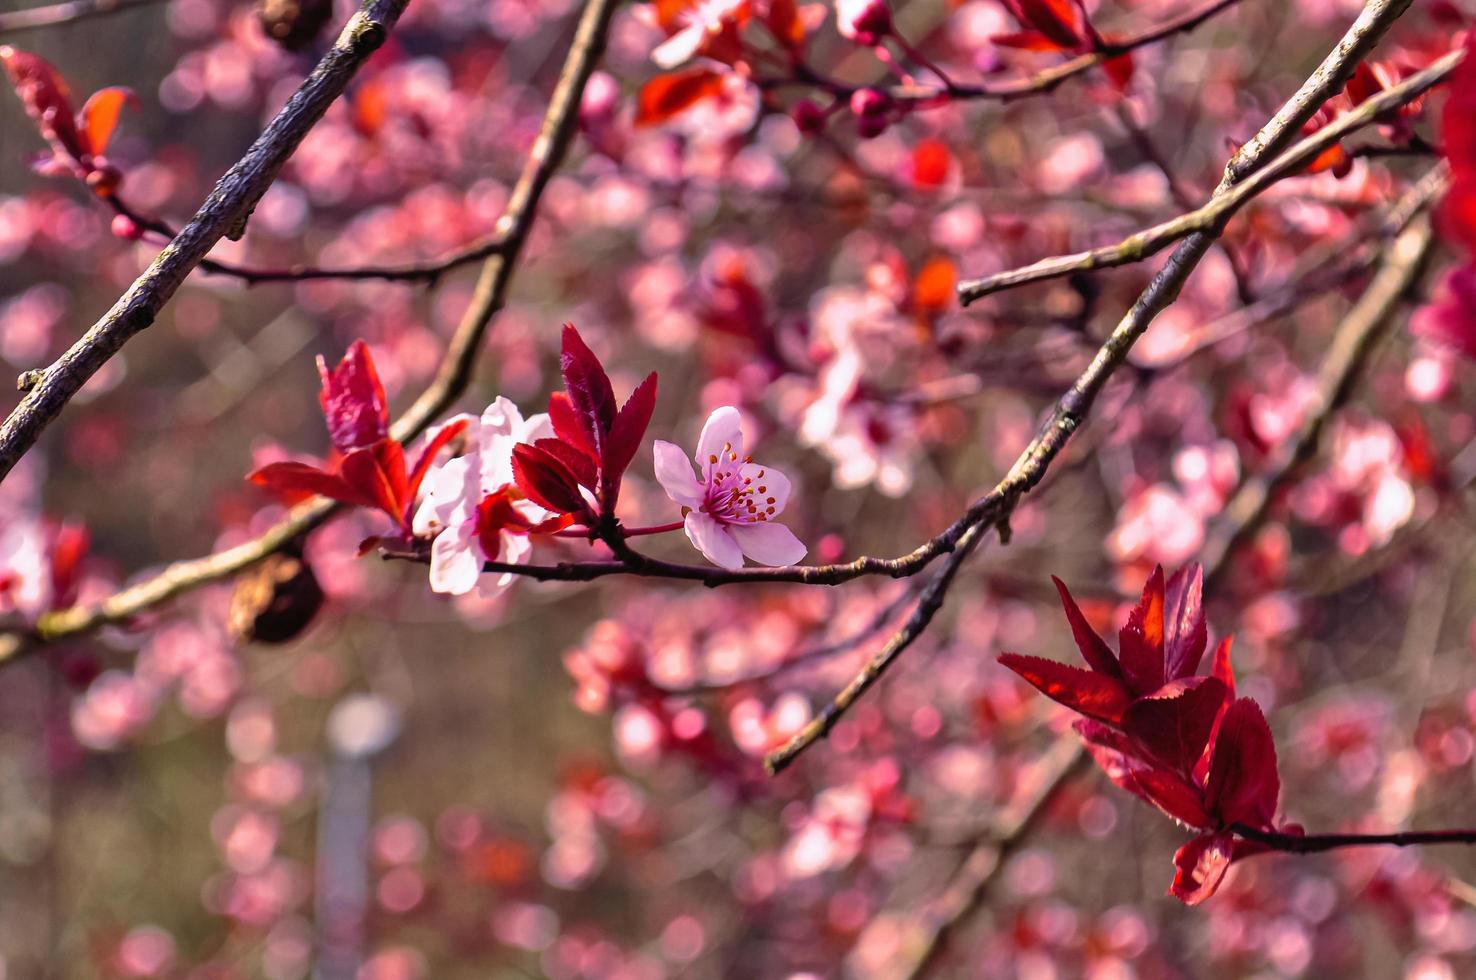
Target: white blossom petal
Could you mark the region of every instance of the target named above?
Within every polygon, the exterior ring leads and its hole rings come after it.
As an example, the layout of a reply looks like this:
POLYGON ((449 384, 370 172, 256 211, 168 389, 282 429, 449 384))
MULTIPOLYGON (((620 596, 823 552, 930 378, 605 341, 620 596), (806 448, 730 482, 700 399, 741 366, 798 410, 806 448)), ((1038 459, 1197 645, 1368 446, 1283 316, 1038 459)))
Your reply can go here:
POLYGON ((770 566, 796 565, 805 555, 808 549, 785 525, 768 522, 761 522, 747 525, 733 525, 727 529, 745 556, 758 563, 770 566))
POLYGON ((713 564, 729 569, 738 569, 744 565, 743 553, 728 527, 721 524, 706 514, 699 511, 693 511, 687 515, 684 524, 685 531, 692 544, 713 564))
POLYGON ((678 504, 695 509, 701 506, 704 496, 702 485, 694 477, 691 463, 682 449, 669 441, 655 440, 653 446, 655 476, 669 497, 678 504))
POLYGON ((475 528, 473 522, 464 522, 458 526, 449 528, 438 535, 432 544, 429 578, 432 590, 439 593, 462 595, 471 591, 480 576, 482 563, 479 549, 475 542, 475 528))

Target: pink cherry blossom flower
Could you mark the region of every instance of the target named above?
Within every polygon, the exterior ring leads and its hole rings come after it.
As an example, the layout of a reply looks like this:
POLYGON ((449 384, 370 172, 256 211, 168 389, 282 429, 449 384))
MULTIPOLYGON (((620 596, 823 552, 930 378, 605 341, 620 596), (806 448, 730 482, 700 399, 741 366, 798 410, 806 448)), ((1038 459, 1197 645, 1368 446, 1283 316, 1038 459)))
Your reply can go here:
MULTIPOLYGON (((485 555, 477 531, 478 507, 485 495, 494 493, 513 483, 512 450, 516 444, 554 437, 548 415, 539 413, 525 420, 514 403, 499 396, 478 419, 466 415, 451 419, 445 425, 468 421, 465 437, 468 448, 464 454, 435 465, 425 481, 427 490, 412 521, 415 535, 435 535, 431 550, 430 583, 433 591, 456 595, 467 594, 477 585, 484 561, 525 562, 532 548, 527 536, 502 530, 498 555, 485 555)), ((513 506, 533 523, 548 516, 544 509, 522 500, 513 506)), ((506 572, 480 591, 487 598, 509 585, 514 577, 506 572)), ((439 429, 426 433, 433 441, 439 429)))
POLYGON ((703 427, 695 454, 701 479, 696 479, 683 451, 674 444, 658 440, 654 443, 655 474, 671 500, 689 509, 685 522, 685 532, 695 547, 712 563, 732 570, 743 566, 745 556, 760 564, 775 566, 794 564, 804 557, 807 549, 788 528, 773 521, 783 511, 790 494, 790 480, 777 470, 753 462, 751 457, 745 456, 740 415, 734 407, 722 407, 713 412, 703 427))

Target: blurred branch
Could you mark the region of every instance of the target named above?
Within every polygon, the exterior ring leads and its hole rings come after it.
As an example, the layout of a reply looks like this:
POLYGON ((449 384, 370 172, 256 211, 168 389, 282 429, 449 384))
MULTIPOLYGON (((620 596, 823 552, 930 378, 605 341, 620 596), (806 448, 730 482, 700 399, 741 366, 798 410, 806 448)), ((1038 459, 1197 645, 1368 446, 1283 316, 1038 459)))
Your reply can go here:
MULTIPOLYGON (((1100 38, 1097 49, 1031 75, 992 84, 973 85, 952 83, 941 86, 906 84, 889 87, 887 91, 893 100, 902 103, 931 103, 943 100, 990 100, 1009 101, 1024 97, 1049 93, 1071 78, 1085 73, 1115 58, 1182 33, 1188 33, 1221 12, 1236 5, 1241 0, 1213 0, 1206 4, 1140 33, 1116 39, 1100 38)), ((847 98, 860 87, 838 82, 824 77, 801 65, 793 78, 760 79, 756 83, 762 88, 791 87, 797 85, 820 86, 841 100, 847 98)))
POLYGON ((113 14, 136 8, 161 3, 165 0, 69 0, 61 3, 21 10, 0 13, 0 36, 51 27, 113 14))
POLYGON ((1044 259, 1030 265, 958 283, 957 290, 961 302, 966 305, 992 293, 1075 273, 1136 263, 1164 249, 1173 242, 1197 233, 1217 237, 1227 223, 1244 205, 1282 179, 1301 173, 1315 158, 1351 132, 1375 122, 1384 113, 1412 101, 1446 78, 1465 56, 1464 48, 1451 52, 1403 82, 1372 97, 1298 143, 1243 182, 1217 190, 1209 202, 1199 208, 1125 238, 1119 243, 1073 254, 1044 259))
POLYGON ((50 367, 22 375, 20 386, 29 392, 0 427, 0 482, 81 387, 134 336, 151 325, 160 310, 219 239, 242 224, 305 136, 344 90, 353 74, 384 41, 410 0, 366 0, 363 6, 346 24, 335 43, 239 161, 221 179, 192 219, 103 317, 50 367))
MULTIPOLYGON (((521 249, 532 226, 543 190, 562 162, 577 126, 577 110, 585 85, 603 51, 608 25, 617 0, 588 0, 539 133, 497 228, 508 236, 508 247, 485 262, 472 300, 445 353, 437 376, 411 407, 392 425, 392 434, 403 443, 418 434, 451 405, 469 383, 475 355, 492 317, 501 307, 521 249)), ((10 661, 43 643, 73 636, 110 624, 124 622, 184 592, 226 578, 275 553, 325 521, 339 506, 319 497, 294 508, 287 517, 255 539, 211 555, 172 564, 160 572, 101 601, 44 614, 32 635, 20 633, 0 634, 0 663, 10 661)))
MULTIPOLYGON (((207 258, 200 260, 199 267, 202 271, 237 278, 249 285, 277 282, 296 282, 327 279, 346 280, 375 280, 421 282, 433 285, 445 274, 462 266, 483 260, 509 247, 509 240, 505 230, 500 230, 441 259, 427 262, 328 268, 306 265, 297 265, 280 268, 260 268, 207 258)), ((106 201, 115 212, 127 218, 143 230, 171 239, 178 234, 173 227, 161 219, 148 217, 134 210, 115 194, 106 201)))

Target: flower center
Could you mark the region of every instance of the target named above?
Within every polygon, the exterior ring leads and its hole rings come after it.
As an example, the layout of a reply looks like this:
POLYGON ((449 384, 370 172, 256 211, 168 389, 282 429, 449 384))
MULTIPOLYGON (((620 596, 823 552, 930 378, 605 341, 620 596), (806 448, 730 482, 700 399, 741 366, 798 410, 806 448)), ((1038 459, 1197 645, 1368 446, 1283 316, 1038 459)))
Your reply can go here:
POLYGON ((701 510, 722 524, 749 524, 767 521, 775 512, 776 498, 769 495, 769 489, 764 480, 766 470, 760 469, 751 476, 743 476, 742 465, 752 463, 752 456, 740 460, 730 444, 725 444, 722 454, 708 456, 706 496, 701 510))

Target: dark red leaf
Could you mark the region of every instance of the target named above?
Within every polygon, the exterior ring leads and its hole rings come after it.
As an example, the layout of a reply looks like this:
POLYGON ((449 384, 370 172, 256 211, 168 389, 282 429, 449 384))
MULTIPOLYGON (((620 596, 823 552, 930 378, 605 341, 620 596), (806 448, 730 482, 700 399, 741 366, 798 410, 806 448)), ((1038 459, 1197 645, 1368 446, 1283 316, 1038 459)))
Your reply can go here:
POLYGON ((551 424, 558 439, 580 450, 593 458, 595 450, 578 417, 578 415, 566 392, 555 392, 550 396, 548 408, 551 424))
POLYGON ((1225 711, 1214 742, 1206 786, 1207 807, 1223 824, 1242 823, 1259 828, 1272 828, 1279 796, 1279 780, 1274 740, 1259 706, 1250 698, 1240 698, 1225 711))
POLYGON ((1142 748, 1121 732, 1091 719, 1080 719, 1073 726, 1085 742, 1088 752, 1110 780, 1181 823, 1196 828, 1209 826, 1212 822, 1204 807, 1202 793, 1195 787, 1173 772, 1155 766, 1141 756, 1142 748))
POLYGON ((1233 859, 1235 847, 1234 838, 1229 833, 1200 834, 1181 847, 1174 856, 1176 873, 1169 892, 1187 905, 1197 905, 1216 891, 1233 859))
POLYGON ((347 453, 339 460, 339 471, 345 482, 353 486, 366 497, 374 501, 373 505, 387 514, 398 524, 408 524, 409 503, 406 499, 408 480, 402 447, 395 440, 384 440, 376 444, 347 453))
POLYGON ((1157 566, 1145 585, 1141 601, 1132 611, 1126 624, 1120 631, 1119 655, 1122 671, 1133 693, 1139 695, 1149 694, 1162 686, 1166 682, 1164 656, 1164 623, 1165 585, 1162 567, 1157 566))
POLYGON ((1064 583, 1058 577, 1052 576, 1070 625, 1074 640, 1086 662, 1095 670, 1120 680, 1124 677, 1118 660, 1106 643, 1088 622, 1064 583))
POLYGON ((1119 722, 1129 703, 1128 692, 1119 681, 1101 674, 1069 666, 1044 658, 1005 653, 998 658, 1000 663, 1014 671, 1048 697, 1089 717, 1114 724, 1119 722))
POLYGON ((566 390, 577 420, 587 437, 596 459, 603 458, 606 438, 614 422, 617 412, 617 405, 609 379, 598 359, 584 342, 572 324, 565 324, 562 339, 561 369, 566 390))
POLYGON ((1171 680, 1189 677, 1196 674, 1207 644, 1207 627, 1202 601, 1203 574, 1200 564, 1194 563, 1177 570, 1167 583, 1165 594, 1165 631, 1164 650, 1166 679, 1171 680))
POLYGON ((1172 681, 1153 695, 1134 701, 1124 712, 1122 728, 1160 760, 1181 773, 1190 774, 1206 748, 1228 693, 1223 683, 1211 676, 1172 681))
POLYGON ((518 487, 533 501, 548 510, 558 513, 574 513, 584 510, 586 506, 583 498, 579 493, 577 480, 564 464, 544 450, 528 444, 519 444, 513 448, 513 473, 518 487))
POLYGON ((657 396, 657 375, 653 372, 638 385, 617 414, 605 447, 602 465, 602 478, 607 488, 615 488, 637 452, 650 421, 657 396))
POLYGON ((558 459, 568 470, 578 484, 591 490, 596 490, 598 485, 598 463, 593 457, 559 439, 538 439, 533 445, 558 459))
POLYGON ((286 461, 268 464, 252 472, 248 477, 250 481, 292 502, 302 499, 304 495, 325 497, 352 505, 374 508, 378 502, 347 482, 339 475, 297 461, 286 461))
POLYGON ((317 359, 321 382, 320 401, 333 445, 343 455, 373 445, 388 438, 389 420, 387 400, 367 345, 361 340, 356 340, 336 367, 331 372, 322 356, 317 359))

